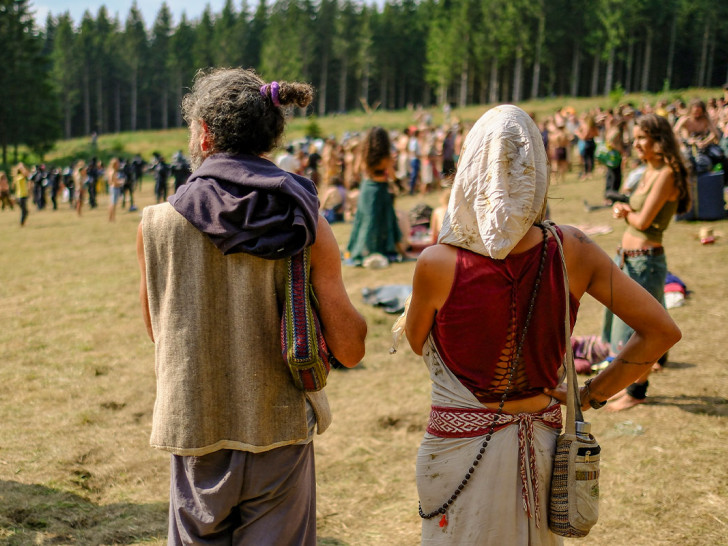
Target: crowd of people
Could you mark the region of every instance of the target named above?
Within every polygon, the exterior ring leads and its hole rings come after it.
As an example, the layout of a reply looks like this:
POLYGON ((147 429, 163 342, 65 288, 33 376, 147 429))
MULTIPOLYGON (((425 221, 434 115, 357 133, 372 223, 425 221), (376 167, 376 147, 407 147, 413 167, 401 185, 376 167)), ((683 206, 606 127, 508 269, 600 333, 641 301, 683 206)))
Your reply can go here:
POLYGON ((655 103, 644 102, 639 105, 625 103, 613 109, 597 108, 577 114, 576 110, 569 106, 560 109, 538 123, 549 158, 554 182, 559 183, 566 173, 578 165, 579 177, 588 179, 594 176, 596 165, 601 164, 605 167, 604 203, 610 205, 616 201, 625 201, 629 193, 636 187, 639 177, 623 181, 623 171, 644 171, 644 164, 633 153, 633 130, 642 115, 655 114, 668 120, 678 141, 681 155, 688 164, 693 174, 698 175, 712 170, 723 171, 724 179, 728 183, 728 165, 723 169, 728 151, 728 82, 724 87, 722 97, 709 99, 706 103, 698 98, 686 103, 682 100, 673 101, 659 100, 655 103))
MULTIPOLYGON (((322 214, 331 222, 354 221, 354 232, 345 252, 347 263, 361 266, 369 255, 384 255, 390 262, 407 259, 418 227, 412 225, 407 211, 395 210, 397 223, 389 220, 395 199, 402 195, 425 195, 434 191, 448 197, 464 141, 470 129, 469 125, 453 117, 448 110, 444 125, 433 127, 431 115, 415 115, 414 124, 399 131, 378 131, 379 138, 388 137, 390 162, 377 177, 378 186, 371 186, 372 174, 366 162, 367 145, 372 133, 345 133, 340 141, 332 136, 325 139, 307 139, 287 145, 274 161, 281 169, 311 178, 318 187, 322 214)), ((562 183, 567 173, 577 171, 579 178, 589 180, 598 175, 604 179, 604 191, 598 196, 586 195, 584 201, 589 211, 611 206, 615 203, 627 203, 648 167, 634 150, 634 128, 645 115, 655 114, 667 119, 677 138, 681 155, 692 176, 723 168, 728 148, 728 84, 723 96, 706 102, 696 99, 687 104, 682 101, 634 104, 626 103, 612 109, 597 108, 579 113, 571 106, 564 107, 541 119, 531 114, 538 126, 550 165, 552 182, 562 183)), ((437 241, 438 218, 434 217, 428 221, 431 242, 437 241)))
POLYGON ((167 199, 170 178, 174 180, 174 191, 186 182, 191 173, 189 163, 181 151, 174 154, 172 162, 168 164, 159 153, 155 152, 152 161, 148 163, 138 154, 130 158, 112 157, 106 166, 94 156, 89 160, 79 159, 64 167, 38 164, 29 168, 22 162, 12 166, 10 178, 4 171, 0 171, 0 199, 3 211, 7 208, 13 210, 16 203, 20 210, 20 225, 25 226, 29 212, 29 201, 39 211, 49 208, 56 210, 64 203, 81 216, 85 204, 91 209, 98 208, 98 194, 108 195, 109 221, 114 222, 118 204, 125 210, 128 201, 128 212, 137 211, 134 199, 134 192, 141 188, 145 173, 152 172, 155 184, 155 195, 158 203, 167 199))

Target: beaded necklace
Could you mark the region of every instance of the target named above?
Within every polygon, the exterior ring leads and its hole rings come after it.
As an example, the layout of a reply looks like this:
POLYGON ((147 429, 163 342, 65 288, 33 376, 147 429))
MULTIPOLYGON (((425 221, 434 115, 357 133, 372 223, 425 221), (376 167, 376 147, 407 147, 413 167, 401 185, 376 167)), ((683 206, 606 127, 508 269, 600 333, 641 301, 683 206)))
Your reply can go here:
POLYGON ((514 377, 515 372, 520 362, 522 350, 535 305, 536 298, 545 266, 548 247, 548 236, 546 228, 540 224, 535 225, 542 230, 543 238, 543 247, 540 259, 539 268, 531 296, 528 310, 521 337, 514 356, 510 363, 507 371, 508 375, 508 382, 501 398, 497 412, 483 443, 463 479, 448 500, 432 512, 426 513, 422 510, 421 501, 418 507, 420 518, 425 519, 431 519, 438 515, 443 514, 439 525, 444 528, 447 524, 447 511, 464 489, 482 458, 486 448, 491 439, 498 417, 502 414, 504 405, 514 377))

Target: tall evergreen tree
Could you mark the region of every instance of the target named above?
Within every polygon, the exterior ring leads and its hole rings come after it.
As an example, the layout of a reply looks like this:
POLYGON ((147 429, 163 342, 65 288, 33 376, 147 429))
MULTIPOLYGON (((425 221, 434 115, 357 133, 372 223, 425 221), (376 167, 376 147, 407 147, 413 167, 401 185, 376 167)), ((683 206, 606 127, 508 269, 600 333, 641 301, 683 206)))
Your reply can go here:
POLYGON ((195 44, 195 32, 191 25, 187 22, 186 14, 183 12, 181 19, 171 38, 170 55, 170 62, 171 80, 173 83, 173 94, 175 98, 176 126, 180 127, 182 124, 182 120, 180 107, 185 86, 189 85, 194 75, 195 65, 193 61, 193 52, 195 44))
POLYGON ((63 134, 65 138, 72 138, 72 120, 74 110, 79 101, 78 84, 78 58, 75 51, 75 38, 72 20, 68 11, 58 17, 53 49, 51 54, 53 63, 52 76, 60 100, 63 117, 63 134))
POLYGON ((238 17, 232 0, 225 0, 225 2, 220 17, 216 19, 214 26, 214 35, 213 39, 214 47, 214 59, 217 66, 231 67, 239 65, 241 58, 242 50, 238 35, 238 17))
POLYGON ((260 69, 264 78, 271 80, 282 80, 295 81, 304 79, 303 49, 301 43, 301 32, 304 15, 299 4, 294 0, 278 0, 271 10, 261 51, 261 64, 260 69))
POLYGON ((318 74, 317 111, 319 116, 325 115, 327 111, 327 101, 329 77, 329 70, 333 56, 333 46, 336 33, 335 26, 338 13, 336 0, 320 0, 315 20, 315 31, 313 35, 316 37, 315 50, 315 58, 317 59, 318 69, 314 69, 314 73, 318 74))
POLYGON ((111 71, 114 65, 112 45, 112 35, 117 31, 116 22, 109 18, 106 7, 102 5, 98 10, 95 22, 95 29, 92 42, 93 46, 92 58, 94 90, 96 106, 96 132, 101 133, 107 132, 110 126, 108 115, 110 101, 108 100, 110 85, 111 71))
POLYGON ((348 109, 349 99, 349 83, 353 72, 357 65, 357 59, 358 49, 361 38, 361 27, 362 17, 351 0, 343 0, 335 20, 335 33, 333 41, 333 50, 338 72, 338 93, 337 108, 338 112, 344 112, 348 109))
POLYGON ((454 9, 452 0, 446 0, 436 3, 431 0, 430 5, 431 15, 429 29, 427 35, 425 72, 428 83, 435 87, 437 91, 437 101, 439 105, 449 102, 449 89, 452 84, 456 71, 457 57, 453 54, 455 41, 459 38, 453 30, 452 21, 454 9))
POLYGON ((210 5, 208 3, 203 12, 200 20, 195 28, 195 41, 193 51, 193 57, 195 64, 198 68, 207 68, 215 66, 214 39, 214 28, 213 17, 210 5))
POLYGON ((92 105, 91 102, 91 80, 94 69, 95 45, 94 41, 95 33, 95 22, 90 12, 86 10, 83 15, 79 32, 77 35, 76 46, 80 61, 80 76, 81 96, 83 112, 83 134, 90 135, 92 131, 91 114, 92 105))
POLYGON ((150 53, 149 57, 152 81, 152 89, 159 102, 159 113, 161 120, 161 127, 166 130, 169 126, 170 78, 170 46, 172 27, 171 23, 172 17, 166 2, 163 2, 157 15, 153 27, 150 53))
POLYGON ((48 151, 60 133, 60 119, 57 99, 53 92, 48 70, 49 60, 43 56, 43 38, 36 29, 28 0, 0 0, 0 52, 2 52, 3 68, 0 72, 0 144, 3 164, 8 165, 7 149, 11 145, 15 150, 14 162, 17 160, 17 147, 24 143, 41 156, 48 151))
POLYGON ((147 53, 147 36, 143 18, 135 0, 134 0, 126 21, 124 35, 124 41, 125 47, 124 52, 128 73, 128 82, 130 91, 129 106, 129 116, 130 124, 129 129, 134 132, 137 128, 139 100, 140 78, 144 60, 147 53))
POLYGON ((246 41, 243 60, 243 66, 260 70, 262 66, 261 57, 263 45, 270 17, 266 0, 259 0, 257 7, 248 29, 248 38, 246 41))

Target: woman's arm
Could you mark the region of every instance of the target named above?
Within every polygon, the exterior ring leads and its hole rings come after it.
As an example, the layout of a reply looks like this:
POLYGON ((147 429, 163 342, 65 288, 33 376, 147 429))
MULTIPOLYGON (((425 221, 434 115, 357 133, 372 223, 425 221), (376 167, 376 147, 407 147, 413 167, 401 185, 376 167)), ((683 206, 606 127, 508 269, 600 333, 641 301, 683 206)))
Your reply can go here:
POLYGON ((658 213, 669 199, 673 197, 675 192, 674 177, 672 170, 668 167, 664 167, 659 171, 656 179, 648 194, 644 205, 640 211, 634 212, 629 205, 625 203, 615 203, 612 215, 616 218, 624 218, 627 224, 641 231, 647 229, 653 222, 658 213))
MULTIPOLYGON (((564 249, 572 294, 579 298, 585 292, 607 307, 635 331, 632 337, 616 356, 612 363, 590 383, 590 397, 599 401, 606 400, 642 376, 647 369, 681 338, 681 332, 663 306, 643 288, 619 269, 600 247, 575 228, 564 225, 562 229, 565 235, 564 249)), ((562 385, 555 389, 546 389, 546 393, 564 402, 566 398, 566 387, 562 385)), ((584 409, 589 408, 588 400, 582 400, 584 409)))
POLYGON ((319 305, 319 312, 324 338, 333 355, 345 366, 352 367, 359 363, 364 356, 367 327, 365 320, 354 307, 345 289, 341 271, 341 262, 339 248, 329 224, 323 217, 319 215, 316 241, 311 250, 311 280, 319 305))
POLYGON ((407 314, 405 329, 406 335, 412 349, 416 354, 421 355, 423 346, 433 325, 436 313, 444 304, 449 294, 454 279, 457 251, 454 247, 439 244, 426 248, 418 259, 414 274, 412 296, 407 314))

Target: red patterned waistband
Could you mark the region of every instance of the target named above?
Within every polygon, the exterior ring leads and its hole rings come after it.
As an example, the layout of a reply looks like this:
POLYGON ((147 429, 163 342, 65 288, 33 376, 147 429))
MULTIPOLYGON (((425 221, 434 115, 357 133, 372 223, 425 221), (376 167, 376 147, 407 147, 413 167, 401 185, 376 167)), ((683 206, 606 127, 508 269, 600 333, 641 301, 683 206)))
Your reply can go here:
POLYGON ((561 429, 562 417, 560 405, 556 404, 537 412, 513 414, 502 413, 486 408, 459 408, 432 406, 426 432, 442 438, 472 438, 484 435, 499 430, 511 424, 518 424, 518 447, 519 469, 521 480, 521 491, 523 506, 529 518, 535 515, 537 528, 539 526, 540 516, 538 475, 536 471, 533 422, 538 421, 554 429, 561 429), (531 496, 533 500, 533 508, 529 499, 529 482, 527 470, 529 467, 531 496))
POLYGON ((539 412, 514 414, 504 413, 498 414, 496 410, 485 408, 457 408, 437 406, 431 406, 431 411, 426 430, 429 433, 442 438, 471 438, 485 435, 490 431, 490 427, 494 425, 493 432, 497 431, 509 425, 524 420, 538 420, 551 427, 557 429, 561 429, 561 410, 558 404, 545 408, 539 412))

